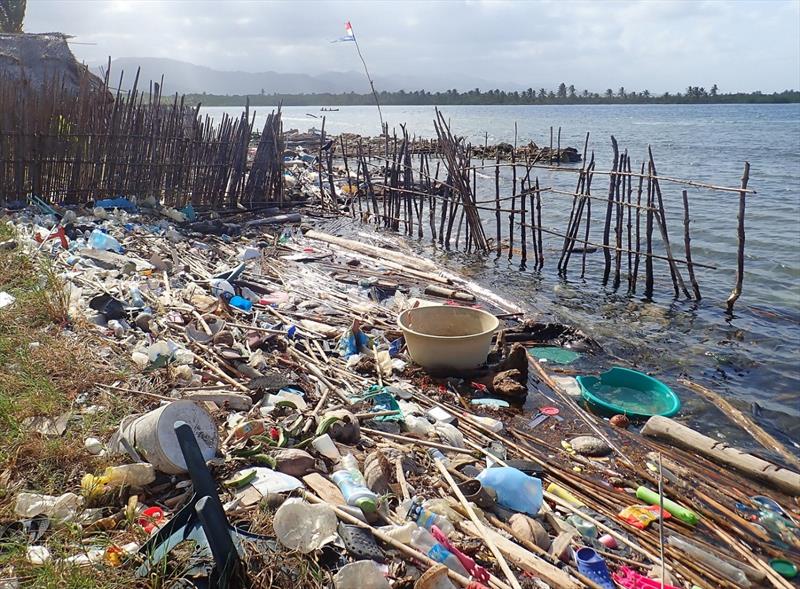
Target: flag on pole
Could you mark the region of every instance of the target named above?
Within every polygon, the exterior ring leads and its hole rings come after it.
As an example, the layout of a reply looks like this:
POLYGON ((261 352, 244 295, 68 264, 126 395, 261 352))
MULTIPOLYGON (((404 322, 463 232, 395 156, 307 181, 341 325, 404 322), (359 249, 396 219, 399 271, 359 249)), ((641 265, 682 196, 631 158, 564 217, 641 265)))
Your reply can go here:
POLYGON ((347 42, 349 41, 354 42, 355 38, 352 27, 348 20, 345 24, 345 35, 336 39, 331 42, 347 42))

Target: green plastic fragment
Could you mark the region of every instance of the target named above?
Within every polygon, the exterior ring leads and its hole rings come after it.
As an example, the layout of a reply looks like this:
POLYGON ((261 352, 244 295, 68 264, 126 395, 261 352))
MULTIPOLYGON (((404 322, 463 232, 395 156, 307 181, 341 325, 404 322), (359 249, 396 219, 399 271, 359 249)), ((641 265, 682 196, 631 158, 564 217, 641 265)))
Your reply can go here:
POLYGON ((528 352, 533 356, 539 360, 545 360, 552 363, 566 365, 571 363, 580 358, 581 354, 564 348, 552 346, 545 346, 541 347, 533 347, 528 349, 528 352))

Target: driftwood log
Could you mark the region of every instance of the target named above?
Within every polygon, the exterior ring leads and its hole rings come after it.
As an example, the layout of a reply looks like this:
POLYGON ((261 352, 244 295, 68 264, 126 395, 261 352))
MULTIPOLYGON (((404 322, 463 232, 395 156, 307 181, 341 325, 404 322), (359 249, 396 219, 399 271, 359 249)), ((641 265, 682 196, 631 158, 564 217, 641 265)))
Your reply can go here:
POLYGON ((758 481, 763 481, 793 496, 800 496, 800 474, 777 466, 757 457, 706 436, 669 418, 658 416, 652 416, 641 430, 642 435, 664 439, 703 455, 721 464, 729 466, 758 481))

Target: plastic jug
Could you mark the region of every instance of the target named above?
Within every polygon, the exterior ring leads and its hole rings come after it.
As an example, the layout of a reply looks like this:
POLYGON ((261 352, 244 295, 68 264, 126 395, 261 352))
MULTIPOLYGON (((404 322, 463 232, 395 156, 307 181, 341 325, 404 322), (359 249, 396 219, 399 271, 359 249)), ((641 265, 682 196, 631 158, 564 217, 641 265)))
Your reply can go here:
POLYGON ((91 233, 89 238, 88 243, 91 248, 100 250, 111 251, 118 253, 122 253, 124 250, 122 245, 113 237, 103 232, 98 229, 94 229, 91 233))
POLYGON ((484 487, 494 490, 497 497, 497 503, 502 507, 530 515, 536 515, 540 509, 543 495, 541 481, 536 478, 529 476, 517 469, 510 467, 495 467, 485 469, 476 477, 484 487))

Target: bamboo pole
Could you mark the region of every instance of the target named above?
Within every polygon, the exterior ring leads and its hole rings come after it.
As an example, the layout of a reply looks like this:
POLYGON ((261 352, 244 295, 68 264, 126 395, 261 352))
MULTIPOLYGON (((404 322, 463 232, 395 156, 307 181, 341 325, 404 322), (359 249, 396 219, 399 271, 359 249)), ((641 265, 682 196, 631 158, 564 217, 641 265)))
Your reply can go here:
MULTIPOLYGON (((647 179, 647 202, 646 229, 645 233, 646 239, 645 262, 645 297, 648 301, 652 299, 654 286, 653 269, 653 259, 654 259, 652 247, 653 225, 653 212, 652 208, 653 202, 653 184, 652 175, 649 175, 647 179)), ((652 165, 648 162, 648 172, 652 174, 652 165)))
POLYGON ((479 519, 450 474, 439 459, 435 459, 434 464, 448 483, 451 489, 467 512, 470 519, 476 527, 479 535, 495 557, 508 582, 516 589, 522 589, 514 574, 511 570, 503 555, 497 547, 495 543, 479 519))
POLYGON ((718 393, 690 380, 683 378, 678 381, 699 394, 722 411, 733 421, 766 449, 777 453, 790 464, 800 471, 800 460, 793 454, 778 440, 766 431, 753 420, 739 410, 718 393))
POLYGON ((500 199, 500 182, 499 151, 496 157, 495 178, 495 218, 496 240, 496 252, 498 257, 500 256, 502 251, 501 230, 500 199))
POLYGON ((676 297, 679 297, 681 290, 687 298, 690 298, 690 294, 684 283, 682 276, 673 259, 667 226, 665 210, 651 147, 648 145, 649 159, 653 176, 653 184, 654 190, 658 203, 658 209, 656 213, 656 219, 662 238, 667 257, 676 297))

